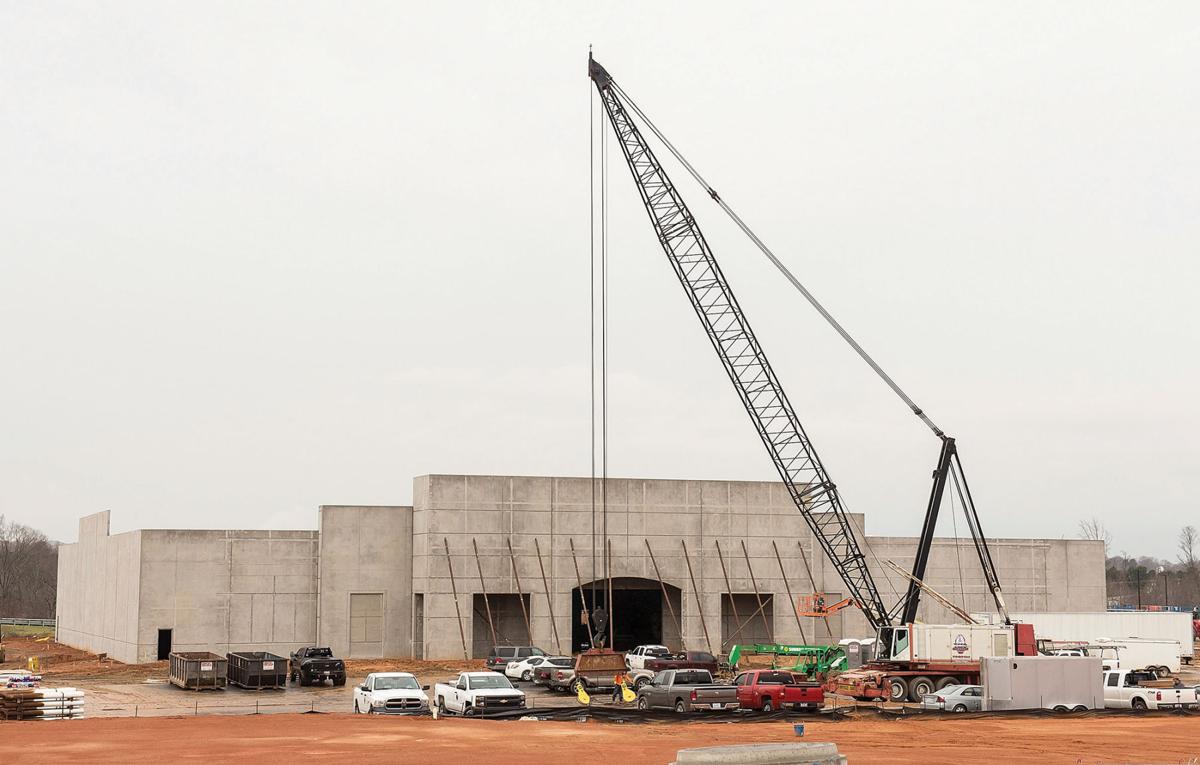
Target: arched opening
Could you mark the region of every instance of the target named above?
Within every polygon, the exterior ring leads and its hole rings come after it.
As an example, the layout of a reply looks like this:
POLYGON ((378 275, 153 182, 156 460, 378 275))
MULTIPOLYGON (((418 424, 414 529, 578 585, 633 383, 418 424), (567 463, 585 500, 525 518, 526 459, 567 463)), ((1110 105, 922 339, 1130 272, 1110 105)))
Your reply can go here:
POLYGON ((612 648, 618 651, 625 651, 644 644, 663 644, 677 651, 682 648, 678 626, 672 617, 672 609, 676 618, 681 618, 681 590, 673 585, 636 577, 614 577, 612 581, 613 608, 609 608, 607 580, 598 580, 593 583, 584 583, 582 596, 578 586, 572 589, 572 650, 576 652, 590 648, 592 642, 583 616, 584 600, 592 610, 604 609, 612 617, 614 635, 612 648), (664 586, 666 590, 666 601, 663 594, 664 586))

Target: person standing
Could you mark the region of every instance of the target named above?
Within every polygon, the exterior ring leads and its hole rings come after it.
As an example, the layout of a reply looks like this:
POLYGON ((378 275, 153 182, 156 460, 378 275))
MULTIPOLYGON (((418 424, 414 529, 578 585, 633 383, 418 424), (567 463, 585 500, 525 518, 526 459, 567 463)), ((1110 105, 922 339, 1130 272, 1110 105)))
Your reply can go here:
POLYGON ((614 684, 612 696, 613 703, 619 705, 623 703, 623 691, 626 681, 624 673, 618 671, 614 676, 613 680, 614 684))

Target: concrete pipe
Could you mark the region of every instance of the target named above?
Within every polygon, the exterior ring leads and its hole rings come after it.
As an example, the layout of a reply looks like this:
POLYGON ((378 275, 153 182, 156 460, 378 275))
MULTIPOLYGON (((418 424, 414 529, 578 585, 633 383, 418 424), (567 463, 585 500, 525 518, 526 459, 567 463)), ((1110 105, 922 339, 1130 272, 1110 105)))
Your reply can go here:
POLYGON ((846 765, 847 758, 839 753, 835 743, 807 743, 776 743, 722 746, 678 750, 676 762, 671 765, 846 765))

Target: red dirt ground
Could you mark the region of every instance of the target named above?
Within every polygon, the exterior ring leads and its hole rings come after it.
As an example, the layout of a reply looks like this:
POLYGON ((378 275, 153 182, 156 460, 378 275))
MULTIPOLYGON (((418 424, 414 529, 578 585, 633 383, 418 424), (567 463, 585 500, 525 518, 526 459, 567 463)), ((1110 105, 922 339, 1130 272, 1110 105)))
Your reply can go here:
MULTIPOLYGON (((267 715, 234 717, 84 719, 75 721, 0 723, 0 763, 160 763, 164 760, 268 764, 309 762, 424 763, 464 761, 492 765, 534 765, 569 762, 579 765, 665 765, 680 748, 736 743, 797 741, 789 723, 698 723, 625 725, 601 723, 500 721, 415 718, 380 718, 346 715, 267 715)), ((1200 717, 1138 717, 1122 716, 1076 718, 957 718, 890 720, 871 719, 807 723, 806 740, 835 742, 853 765, 868 763, 928 765, 970 762, 1045 763, 1191 762, 1200 752, 1200 717)))

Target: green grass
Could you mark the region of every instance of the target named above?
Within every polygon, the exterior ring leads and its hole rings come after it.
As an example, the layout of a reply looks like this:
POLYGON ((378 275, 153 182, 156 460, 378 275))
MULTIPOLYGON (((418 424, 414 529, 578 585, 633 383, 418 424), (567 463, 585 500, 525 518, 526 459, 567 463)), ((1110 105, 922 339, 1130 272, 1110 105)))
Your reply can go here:
POLYGON ((41 637, 54 634, 54 628, 28 625, 12 625, 6 624, 0 626, 0 637, 4 638, 13 637, 41 637))

